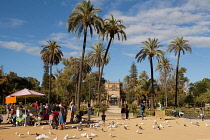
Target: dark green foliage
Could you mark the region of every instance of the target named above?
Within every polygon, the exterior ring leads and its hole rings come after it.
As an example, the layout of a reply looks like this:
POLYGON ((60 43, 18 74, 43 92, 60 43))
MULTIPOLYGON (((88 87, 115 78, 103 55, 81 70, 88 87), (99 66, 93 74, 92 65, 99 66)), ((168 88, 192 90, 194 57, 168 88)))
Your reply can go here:
POLYGON ((46 89, 44 90, 49 89, 49 65, 47 64, 43 66, 44 70, 44 72, 42 80, 42 86, 41 84, 42 89, 46 89))

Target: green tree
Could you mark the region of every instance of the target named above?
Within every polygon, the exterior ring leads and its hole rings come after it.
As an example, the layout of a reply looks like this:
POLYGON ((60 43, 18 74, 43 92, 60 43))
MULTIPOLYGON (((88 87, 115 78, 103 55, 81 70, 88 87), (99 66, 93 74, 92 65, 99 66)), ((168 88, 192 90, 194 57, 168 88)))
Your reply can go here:
POLYGON ((168 102, 167 93, 167 78, 172 70, 173 70, 172 65, 171 65, 169 60, 167 58, 163 57, 162 58, 159 62, 156 68, 156 70, 158 70, 163 73, 164 81, 164 85, 165 99, 165 105, 167 108, 167 100, 168 102))
POLYGON ((51 90, 52 78, 52 66, 55 65, 59 64, 59 62, 60 62, 63 55, 62 51, 59 49, 60 47, 57 43, 56 45, 56 41, 47 41, 48 45, 44 45, 40 46, 43 47, 43 48, 40 53, 41 55, 41 60, 42 60, 44 64, 46 64, 50 65, 50 70, 49 85, 48 103, 50 103, 51 90))
POLYGON ((45 90, 49 89, 49 66, 50 65, 46 64, 42 67, 44 68, 44 72, 42 80, 42 86, 41 84, 42 89, 46 89, 45 90))
MULTIPOLYGON (((126 40, 127 39, 126 34, 123 29, 127 29, 126 28, 122 23, 124 22, 121 20, 116 20, 111 13, 111 18, 108 18, 104 20, 104 28, 102 33, 103 37, 103 40, 105 36, 108 41, 108 37, 109 39, 109 40, 106 51, 104 56, 103 61, 104 62, 105 62, 106 58, 108 54, 111 43, 114 39, 114 36, 117 35, 119 41, 121 37, 122 40, 126 40)), ((99 78, 99 82, 100 82, 103 74, 103 71, 105 63, 104 63, 102 64, 101 73, 101 74, 99 78)), ((101 95, 99 92, 99 103, 100 101, 101 95)))
MULTIPOLYGON (((101 71, 101 67, 103 63, 103 60, 105 53, 106 50, 104 45, 101 43, 96 43, 92 46, 90 46, 92 50, 91 50, 87 53, 87 57, 89 60, 92 66, 98 67, 98 75, 100 76, 101 71)), ((110 57, 108 56, 105 61, 105 65, 108 64, 110 57)), ((101 82, 99 82, 98 85, 98 93, 102 91, 100 91, 101 82)))
POLYGON ((138 74, 137 68, 134 62, 132 62, 131 68, 129 72, 130 72, 130 76, 129 74, 130 80, 131 89, 132 91, 131 90, 132 95, 132 99, 134 102, 134 88, 137 83, 137 72, 138 74))
POLYGON ((146 46, 139 47, 142 49, 136 54, 137 63, 138 62, 142 62, 143 59, 144 61, 147 56, 150 62, 151 74, 151 82, 152 86, 151 91, 152 99, 151 104, 151 108, 154 109, 154 86, 153 69, 153 59, 155 56, 158 60, 165 54, 162 50, 158 49, 163 46, 161 45, 159 45, 158 39, 150 39, 149 37, 148 41, 141 42, 146 46))
POLYGON ((103 27, 103 20, 96 14, 102 10, 98 9, 95 9, 93 4, 89 1, 91 0, 85 1, 87 0, 83 0, 82 2, 77 4, 76 8, 73 9, 73 13, 72 13, 67 21, 67 23, 66 27, 67 27, 69 32, 71 33, 79 31, 78 32, 78 37, 79 39, 82 32, 84 33, 84 36, 82 53, 79 76, 77 99, 77 105, 80 110, 80 95, 81 89, 82 75, 82 71, 84 60, 86 44, 87 32, 89 26, 91 38, 93 34, 93 28, 96 29, 96 30, 98 34, 103 27), (83 31, 84 30, 84 32, 83 31))
POLYGON ((170 52, 174 51, 175 53, 175 57, 177 54, 177 58, 176 73, 176 77, 175 92, 175 107, 177 107, 178 103, 177 105, 178 89, 178 79, 179 75, 178 77, 179 65, 180 58, 180 54, 182 51, 184 56, 185 52, 186 51, 190 51, 188 52, 192 53, 191 46, 188 44, 186 43, 190 41, 186 40, 184 40, 183 37, 176 37, 175 39, 170 42, 172 43, 168 46, 168 50, 166 50, 170 52))

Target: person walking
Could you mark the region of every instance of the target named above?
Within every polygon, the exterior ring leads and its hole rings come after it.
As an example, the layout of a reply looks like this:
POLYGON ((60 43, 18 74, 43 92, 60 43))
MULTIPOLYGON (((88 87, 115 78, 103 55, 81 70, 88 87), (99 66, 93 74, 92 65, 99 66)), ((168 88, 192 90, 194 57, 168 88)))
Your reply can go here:
POLYGON ((203 122, 204 120, 204 110, 203 112, 202 108, 200 108, 200 111, 199 111, 201 119, 202 119, 203 122))
POLYGON ((70 112, 71 110, 70 119, 70 123, 74 123, 73 122, 75 111, 75 109, 74 102, 71 102, 70 105, 70 112))
POLYGON ((126 103, 125 111, 126 115, 126 119, 128 119, 129 115, 129 108, 127 104, 126 103))
POLYGON ((144 119, 144 114, 145 106, 142 102, 140 109, 140 115, 142 118, 143 121, 144 119))
POLYGON ((121 110, 121 117, 124 121, 125 117, 125 112, 126 114, 125 108, 123 103, 121 110))
POLYGON ((92 113, 92 108, 89 103, 87 109, 88 117, 88 121, 90 121, 92 113))
POLYGON ((61 128, 59 129, 62 130, 63 130, 64 124, 64 117, 63 116, 64 112, 64 108, 61 108, 59 112, 59 120, 58 121, 61 128))

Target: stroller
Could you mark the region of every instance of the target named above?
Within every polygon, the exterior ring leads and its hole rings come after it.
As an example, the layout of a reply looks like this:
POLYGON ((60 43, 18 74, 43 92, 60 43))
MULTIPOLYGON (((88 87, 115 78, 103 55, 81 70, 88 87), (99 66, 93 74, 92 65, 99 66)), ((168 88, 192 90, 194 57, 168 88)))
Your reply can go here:
POLYGON ((53 129, 58 129, 58 116, 57 112, 53 111, 55 112, 53 112, 49 115, 50 125, 52 128, 53 129))

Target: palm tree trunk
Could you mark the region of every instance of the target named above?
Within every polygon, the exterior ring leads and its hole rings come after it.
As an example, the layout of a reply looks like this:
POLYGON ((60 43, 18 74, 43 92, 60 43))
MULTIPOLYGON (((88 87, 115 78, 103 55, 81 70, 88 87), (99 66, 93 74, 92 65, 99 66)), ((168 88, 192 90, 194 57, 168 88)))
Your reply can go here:
MULTIPOLYGON (((101 71, 99 78, 99 85, 101 83, 101 79, 103 74, 103 71, 105 63, 106 58, 111 44, 113 38, 111 36, 110 39, 105 53, 102 64, 101 71)), ((101 94, 99 91, 99 96, 98 99, 100 103, 101 100, 101 94)))
POLYGON ((152 99, 151 102, 151 109, 154 109, 154 85, 153 80, 154 82, 153 73, 153 64, 152 57, 150 57, 150 61, 151 73, 151 81, 152 85, 151 92, 152 99))
POLYGON ((52 73, 52 64, 50 64, 50 70, 49 83, 49 89, 48 100, 48 104, 50 104, 51 91, 51 87, 52 83, 51 85, 52 73))
POLYGON ((178 107, 177 101, 178 95, 178 74, 179 66, 180 54, 180 50, 178 53, 177 65, 176 68, 176 78, 175 91, 175 107, 178 107))
POLYGON ((80 109, 80 94, 81 90, 82 76, 83 67, 84 59, 86 44, 87 31, 87 27, 85 27, 84 30, 84 39, 83 43, 82 58, 80 64, 79 78, 78 83, 78 87, 77 91, 78 89, 77 96, 77 106, 79 111, 80 109))
MULTIPOLYGON (((100 79, 101 75, 100 70, 100 65, 99 63, 98 72, 99 76, 98 89, 98 98, 99 96, 100 91, 100 87, 101 83, 100 85, 101 81, 101 77, 100 79)), ((100 100, 99 97, 97 102, 99 105, 100 101, 100 100)), ((103 63, 103 62, 102 61, 102 63, 103 63)))
POLYGON ((164 82, 165 94, 165 105, 167 108, 167 92, 166 87, 167 89, 166 84, 166 69, 164 67, 164 82))

